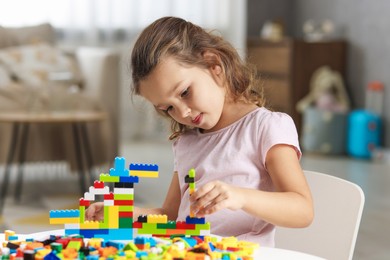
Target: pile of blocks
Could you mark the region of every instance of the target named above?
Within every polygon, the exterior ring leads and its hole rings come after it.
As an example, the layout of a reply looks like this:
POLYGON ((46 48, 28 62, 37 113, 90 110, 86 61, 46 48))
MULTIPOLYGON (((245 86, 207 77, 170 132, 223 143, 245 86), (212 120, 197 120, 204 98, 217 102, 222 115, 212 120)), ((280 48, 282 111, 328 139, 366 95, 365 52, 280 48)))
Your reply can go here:
POLYGON ((216 259, 253 260, 254 250, 258 249, 258 244, 250 242, 239 241, 234 237, 223 238, 219 241, 214 237, 207 236, 201 237, 175 237, 170 239, 138 236, 132 241, 109 241, 99 238, 84 239, 81 235, 63 236, 49 235, 42 239, 36 240, 33 238, 19 239, 15 232, 11 231, 5 231, 5 241, 0 249, 0 259, 5 260, 19 259, 32 260, 41 259, 45 260, 76 259, 98 260, 113 259, 121 260, 130 259, 186 259, 190 260, 211 259, 216 259))

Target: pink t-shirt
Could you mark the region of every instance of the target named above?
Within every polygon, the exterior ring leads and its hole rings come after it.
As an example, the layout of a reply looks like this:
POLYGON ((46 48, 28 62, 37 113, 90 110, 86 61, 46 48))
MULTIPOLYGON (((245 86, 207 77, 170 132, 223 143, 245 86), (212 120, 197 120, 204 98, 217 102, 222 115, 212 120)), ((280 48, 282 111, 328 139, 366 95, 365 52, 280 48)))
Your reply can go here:
MULTIPOLYGON (((296 149, 299 159, 301 155, 296 128, 291 117, 284 113, 272 112, 264 108, 257 108, 229 126, 214 132, 201 134, 197 128, 181 136, 173 145, 175 164, 174 169, 178 172, 181 192, 181 202, 178 215, 178 220, 184 220, 189 214, 190 205, 188 185, 184 180, 190 168, 194 168, 196 172, 195 182, 197 188, 213 180, 219 180, 233 185, 266 191, 273 191, 273 184, 265 166, 266 155, 270 148, 277 144, 287 144, 292 146, 296 149)), ((243 240, 257 242, 264 246, 274 247, 274 225, 252 216, 241 210, 236 211, 225 209, 206 216, 206 221, 210 222, 212 234, 223 236, 235 236, 243 240)))

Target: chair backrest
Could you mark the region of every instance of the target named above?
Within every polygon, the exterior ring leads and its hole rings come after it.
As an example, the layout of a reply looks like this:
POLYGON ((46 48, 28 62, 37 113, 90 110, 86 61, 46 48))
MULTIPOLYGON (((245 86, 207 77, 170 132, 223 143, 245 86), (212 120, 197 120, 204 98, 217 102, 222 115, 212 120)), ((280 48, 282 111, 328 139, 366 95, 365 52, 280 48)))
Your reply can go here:
POLYGON ((343 260, 352 259, 364 205, 365 198, 362 189, 357 185, 351 182, 329 175, 317 172, 309 171, 304 171, 306 177, 312 193, 314 204, 315 216, 313 222, 309 227, 300 229, 286 228, 277 227, 275 241, 278 248, 290 249, 307 253, 332 260, 337 259, 343 260))

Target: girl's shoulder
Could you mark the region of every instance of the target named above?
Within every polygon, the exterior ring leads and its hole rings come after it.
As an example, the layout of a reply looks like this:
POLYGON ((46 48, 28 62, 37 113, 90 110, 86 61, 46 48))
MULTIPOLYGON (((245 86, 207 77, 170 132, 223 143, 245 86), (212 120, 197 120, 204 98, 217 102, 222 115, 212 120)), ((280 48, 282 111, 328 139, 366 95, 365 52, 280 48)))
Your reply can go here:
POLYGON ((255 110, 248 116, 252 117, 248 119, 251 121, 255 119, 259 121, 259 123, 267 124, 268 123, 281 123, 285 122, 289 123, 293 122, 291 116, 285 113, 281 112, 272 111, 264 107, 260 107, 255 110))

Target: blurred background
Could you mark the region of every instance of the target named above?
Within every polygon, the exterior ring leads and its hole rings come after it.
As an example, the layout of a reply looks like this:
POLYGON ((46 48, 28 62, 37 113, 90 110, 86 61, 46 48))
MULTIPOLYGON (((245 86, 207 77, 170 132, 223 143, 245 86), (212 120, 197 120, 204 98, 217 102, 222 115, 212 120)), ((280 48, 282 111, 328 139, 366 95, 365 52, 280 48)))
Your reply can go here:
POLYGON ((388 185, 389 181, 390 157, 389 58, 385 51, 390 49, 389 19, 390 2, 383 0, 373 1, 333 0, 324 1, 280 0, 159 0, 56 0, 15 0, 1 1, 0 16, 0 129, 1 227, 27 233, 48 229, 47 214, 49 209, 76 208, 81 191, 90 184, 89 171, 94 179, 111 167, 115 156, 124 156, 129 163, 157 163, 160 167, 160 179, 143 180, 136 188, 136 200, 140 205, 156 206, 162 203, 170 180, 173 156, 168 139, 170 125, 141 99, 130 95, 130 81, 129 56, 136 37, 144 27, 156 19, 166 15, 178 16, 219 33, 236 47, 243 59, 256 66, 266 94, 268 108, 291 114, 299 133, 303 152, 302 165, 304 169, 320 171, 353 181, 362 187, 366 195, 366 202, 355 255, 356 259, 387 259, 389 252, 386 243, 390 237, 390 210, 388 185))

